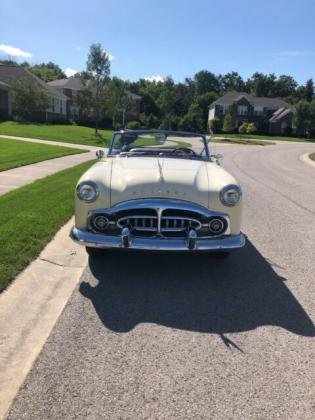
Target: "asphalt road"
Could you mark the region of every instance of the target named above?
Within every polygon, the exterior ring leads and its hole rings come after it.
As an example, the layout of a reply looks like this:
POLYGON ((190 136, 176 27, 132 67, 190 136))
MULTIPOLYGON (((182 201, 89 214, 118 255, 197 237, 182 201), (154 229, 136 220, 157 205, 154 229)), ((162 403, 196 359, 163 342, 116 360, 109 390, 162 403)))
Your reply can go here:
POLYGON ((216 148, 225 155, 222 164, 242 182, 245 204, 243 230, 247 236, 247 247, 236 252, 226 261, 217 261, 206 255, 114 254, 89 264, 78 288, 73 294, 9 412, 9 419, 268 419, 315 419, 314 325, 310 318, 314 315, 315 231, 315 169, 299 160, 301 154, 315 150, 315 145, 281 145, 277 146, 225 146, 216 148))

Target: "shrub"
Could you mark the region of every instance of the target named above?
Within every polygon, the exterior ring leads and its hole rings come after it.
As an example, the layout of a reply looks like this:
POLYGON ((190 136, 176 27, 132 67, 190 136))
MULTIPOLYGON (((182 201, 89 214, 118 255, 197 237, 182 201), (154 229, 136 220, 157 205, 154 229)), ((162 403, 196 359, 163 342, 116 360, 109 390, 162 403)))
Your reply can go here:
POLYGON ((248 128, 249 124, 246 122, 244 122, 239 126, 238 130, 240 134, 244 134, 248 132, 248 128))
POLYGON ((231 115, 229 114, 228 114, 224 117, 223 126, 223 131, 226 133, 230 133, 234 131, 233 120, 231 115))
POLYGON ((257 130, 257 129, 254 123, 248 123, 247 126, 246 133, 248 134, 252 134, 256 132, 257 130))
POLYGON ((139 121, 133 120, 134 121, 129 121, 126 126, 126 128, 136 130, 136 129, 140 129, 141 127, 141 123, 139 121))
POLYGON ((159 118, 152 114, 146 115, 143 112, 140 116, 140 118, 142 126, 148 129, 151 129, 158 128, 160 124, 160 122, 159 118))
POLYGON ((222 121, 217 117, 215 117, 211 120, 210 121, 209 126, 211 131, 214 133, 217 133, 221 131, 222 129, 222 121))

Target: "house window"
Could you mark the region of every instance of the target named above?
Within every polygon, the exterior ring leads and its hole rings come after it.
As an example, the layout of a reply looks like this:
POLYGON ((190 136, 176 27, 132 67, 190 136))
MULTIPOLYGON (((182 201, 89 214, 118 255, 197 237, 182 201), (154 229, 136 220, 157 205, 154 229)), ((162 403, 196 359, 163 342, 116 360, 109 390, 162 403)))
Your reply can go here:
POLYGON ((281 121, 281 134, 285 134, 288 126, 287 122, 283 121, 282 123, 281 121))
POLYGON ((245 105, 238 105, 237 108, 238 115, 247 115, 248 111, 248 107, 245 105))
POLYGON ((52 98, 52 104, 51 109, 52 107, 52 112, 55 112, 55 107, 54 98, 52 98))
POLYGON ((60 100, 60 111, 61 115, 63 111, 62 104, 62 100, 60 100))
POLYGON ((255 106, 254 109, 254 115, 263 115, 263 110, 264 110, 263 106, 255 106))
POLYGON ((225 104, 221 104, 221 111, 223 115, 227 114, 229 111, 229 105, 225 104))

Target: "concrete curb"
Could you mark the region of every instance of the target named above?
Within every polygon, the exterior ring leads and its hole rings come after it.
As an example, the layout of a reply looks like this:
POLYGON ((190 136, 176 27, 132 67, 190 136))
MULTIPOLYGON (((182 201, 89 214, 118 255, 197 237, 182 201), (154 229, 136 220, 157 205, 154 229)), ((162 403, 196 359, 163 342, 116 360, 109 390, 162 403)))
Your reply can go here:
POLYGON ((0 391, 0 419, 4 419, 19 389, 26 377, 62 311, 78 282, 87 263, 88 258, 84 248, 72 242, 69 236, 69 231, 74 222, 72 218, 68 223, 61 228, 53 239, 44 249, 38 258, 30 264, 0 296, 0 391))
POLYGON ((314 161, 308 157, 312 153, 307 153, 305 154, 304 154, 300 156, 300 160, 315 168, 315 161, 314 161))

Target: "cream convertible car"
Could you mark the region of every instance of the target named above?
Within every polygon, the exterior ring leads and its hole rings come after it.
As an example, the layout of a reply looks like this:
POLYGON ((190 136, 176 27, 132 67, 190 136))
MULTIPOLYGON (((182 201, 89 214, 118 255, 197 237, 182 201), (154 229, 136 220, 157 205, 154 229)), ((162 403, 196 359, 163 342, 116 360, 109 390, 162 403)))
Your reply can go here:
POLYGON ((107 157, 102 151, 97 152, 99 159, 80 179, 76 188, 75 207, 75 225, 71 231, 71 239, 85 246, 91 257, 100 254, 103 249, 112 248, 171 251, 214 251, 220 256, 225 256, 232 250, 242 247, 245 243, 244 235, 240 232, 242 203, 242 193, 237 181, 218 164, 218 157, 210 154, 206 138, 202 135, 183 132, 140 130, 127 130, 114 133, 107 157))

